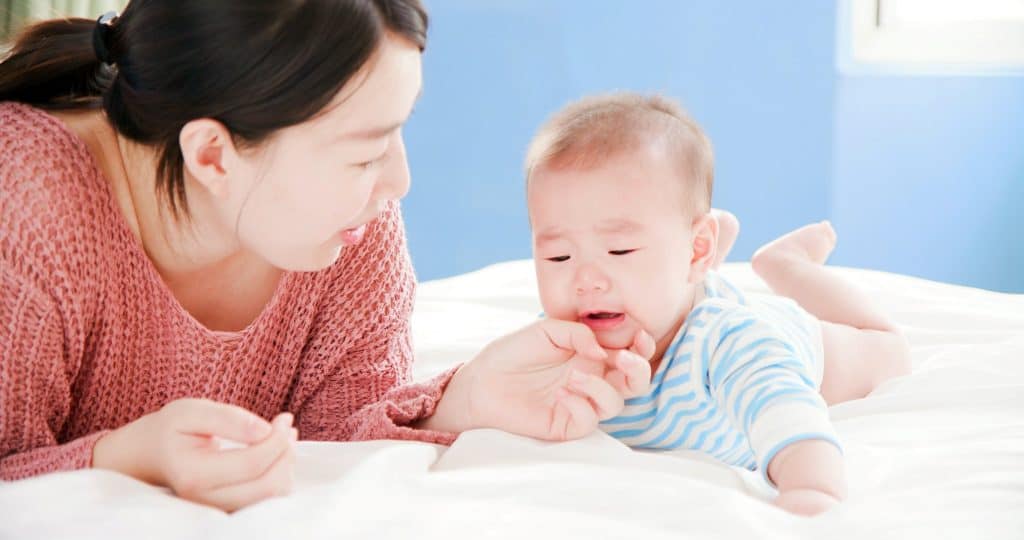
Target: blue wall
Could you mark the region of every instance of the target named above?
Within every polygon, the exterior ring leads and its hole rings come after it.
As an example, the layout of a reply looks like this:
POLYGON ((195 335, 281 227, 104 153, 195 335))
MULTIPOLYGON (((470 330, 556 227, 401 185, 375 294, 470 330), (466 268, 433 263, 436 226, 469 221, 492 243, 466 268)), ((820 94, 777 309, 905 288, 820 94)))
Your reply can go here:
POLYGON ((424 66, 425 91, 406 132, 414 185, 404 205, 412 254, 420 279, 430 279, 467 271, 498 261, 530 256, 522 176, 521 157, 534 130, 554 109, 584 94, 620 89, 660 92, 678 99, 705 128, 715 144, 717 165, 714 204, 737 213, 744 225, 731 260, 747 259, 758 245, 787 230, 812 220, 832 218, 840 232, 840 245, 833 260, 838 264, 875 268, 994 288, 1024 290, 1024 277, 1012 274, 1022 261, 1021 242, 1009 246, 1001 232, 1024 233, 1011 203, 1020 200, 1023 165, 1017 142, 1024 133, 1024 84, 1020 78, 920 78, 841 75, 836 67, 837 8, 834 2, 670 1, 651 2, 506 0, 428 0, 432 27, 424 66), (967 214, 955 220, 949 212, 962 210, 967 214))
POLYGON ((1024 76, 903 77, 862 75, 840 78, 837 90, 832 209, 832 217, 841 236, 833 263, 874 268, 1006 291, 1024 292, 1024 220, 1019 209, 1024 203, 1024 76))

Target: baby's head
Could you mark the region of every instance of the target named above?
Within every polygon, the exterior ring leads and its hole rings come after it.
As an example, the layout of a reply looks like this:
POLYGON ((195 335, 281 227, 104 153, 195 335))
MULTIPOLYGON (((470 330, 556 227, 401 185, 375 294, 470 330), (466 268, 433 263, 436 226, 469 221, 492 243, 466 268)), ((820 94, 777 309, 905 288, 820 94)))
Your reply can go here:
POLYGON ((694 291, 713 261, 718 225, 709 213, 713 174, 713 149, 700 127, 675 104, 665 98, 622 93, 583 99, 556 113, 539 131, 530 144, 525 164, 529 213, 539 291, 544 310, 549 317, 583 322, 594 330, 600 343, 607 348, 627 348, 640 327, 650 333, 657 343, 657 358, 663 353, 693 305, 694 291))

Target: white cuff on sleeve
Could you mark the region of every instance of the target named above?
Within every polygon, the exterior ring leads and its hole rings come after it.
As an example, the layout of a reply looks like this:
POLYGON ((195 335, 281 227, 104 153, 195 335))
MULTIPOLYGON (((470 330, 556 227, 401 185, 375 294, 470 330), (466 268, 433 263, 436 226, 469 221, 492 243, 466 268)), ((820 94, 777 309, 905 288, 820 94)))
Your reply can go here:
POLYGON ((774 456, 783 448, 799 440, 817 439, 829 441, 842 451, 842 447, 835 430, 829 418, 827 409, 823 406, 818 406, 805 402, 791 402, 772 406, 760 413, 751 426, 748 438, 763 478, 774 488, 775 486, 768 477, 768 466, 774 456))

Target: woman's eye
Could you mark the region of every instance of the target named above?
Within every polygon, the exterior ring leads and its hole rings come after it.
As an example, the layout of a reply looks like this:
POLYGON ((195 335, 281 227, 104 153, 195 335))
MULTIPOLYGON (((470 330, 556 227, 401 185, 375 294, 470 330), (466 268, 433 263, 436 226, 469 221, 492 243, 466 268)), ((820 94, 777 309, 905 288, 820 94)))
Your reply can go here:
POLYGON ((568 261, 570 257, 568 255, 564 255, 562 256, 550 257, 545 260, 547 260, 553 262, 563 262, 568 261))
POLYGON ((609 254, 614 255, 625 255, 633 252, 637 250, 633 249, 627 249, 625 250, 615 250, 609 251, 609 254))
POLYGON ((356 167, 364 169, 368 168, 382 161, 385 157, 386 153, 374 158, 370 160, 355 164, 356 167))

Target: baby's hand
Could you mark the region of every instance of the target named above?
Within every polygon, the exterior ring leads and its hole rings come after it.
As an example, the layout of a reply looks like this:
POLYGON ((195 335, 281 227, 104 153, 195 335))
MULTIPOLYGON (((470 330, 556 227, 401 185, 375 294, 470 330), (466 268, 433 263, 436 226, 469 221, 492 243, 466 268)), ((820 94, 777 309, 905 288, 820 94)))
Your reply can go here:
POLYGON ((826 511, 839 504, 841 501, 833 496, 823 492, 811 489, 794 489, 789 491, 781 492, 773 503, 777 506, 791 513, 806 516, 813 516, 826 511))
POLYGON ((768 467, 769 478, 778 486, 779 496, 774 500, 775 505, 795 514, 809 516, 817 515, 840 503, 845 497, 847 492, 845 469, 841 453, 836 446, 824 440, 807 439, 795 442, 783 448, 772 460, 768 467))

